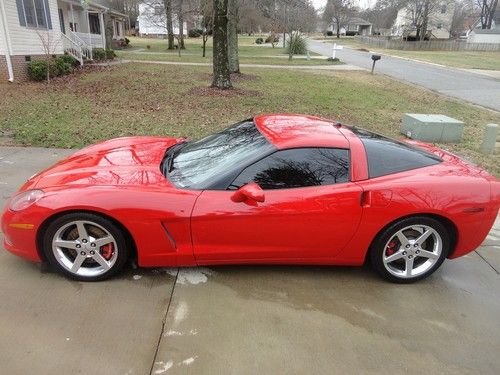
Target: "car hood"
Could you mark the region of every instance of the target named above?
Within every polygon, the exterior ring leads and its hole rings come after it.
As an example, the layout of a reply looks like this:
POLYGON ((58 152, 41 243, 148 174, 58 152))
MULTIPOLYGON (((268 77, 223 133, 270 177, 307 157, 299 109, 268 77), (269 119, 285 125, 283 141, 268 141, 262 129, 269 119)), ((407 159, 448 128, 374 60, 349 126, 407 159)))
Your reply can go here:
POLYGON ((119 138, 86 147, 42 172, 32 177, 22 189, 35 188, 39 189, 72 185, 85 186, 135 186, 139 185, 172 186, 160 171, 160 165, 166 149, 184 140, 180 138, 138 137, 128 137, 126 138, 119 138))

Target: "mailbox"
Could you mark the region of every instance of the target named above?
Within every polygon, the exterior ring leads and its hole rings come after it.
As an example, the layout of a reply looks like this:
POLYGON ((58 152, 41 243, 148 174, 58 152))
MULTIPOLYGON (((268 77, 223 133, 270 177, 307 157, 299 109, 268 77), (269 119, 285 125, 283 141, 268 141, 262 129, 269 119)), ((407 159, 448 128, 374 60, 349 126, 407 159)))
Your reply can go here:
POLYGON ((371 73, 373 74, 375 66, 375 63, 379 60, 381 59, 381 55, 372 55, 371 58, 373 61, 371 73))

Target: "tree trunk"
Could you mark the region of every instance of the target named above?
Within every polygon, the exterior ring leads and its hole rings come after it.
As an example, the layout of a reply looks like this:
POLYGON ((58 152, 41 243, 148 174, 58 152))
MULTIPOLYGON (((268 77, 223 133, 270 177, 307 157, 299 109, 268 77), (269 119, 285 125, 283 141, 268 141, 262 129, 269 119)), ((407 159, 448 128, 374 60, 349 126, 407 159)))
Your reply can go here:
POLYGON ((227 31, 228 19, 227 15, 228 7, 228 0, 213 0, 214 14, 213 46, 213 78, 212 87, 223 89, 227 89, 232 87, 230 76, 228 60, 228 44, 227 31))
POLYGON ((183 4, 183 0, 178 0, 178 12, 179 32, 179 49, 185 49, 184 38, 184 23, 183 4))
POLYGON ((228 3, 228 57, 229 67, 230 73, 240 73, 239 59, 238 46, 238 40, 237 23, 238 17, 237 0, 229 0, 228 3))
POLYGON ((166 24, 168 39, 168 49, 170 50, 174 49, 174 39, 172 15, 172 0, 164 0, 165 11, 166 15, 166 24))
MULTIPOLYGON (((495 13, 498 4, 498 0, 494 0, 496 1, 493 1, 489 10, 487 19, 486 26, 487 29, 491 29, 492 25, 492 23, 495 13)), ((498 25, 497 26, 498 28, 498 25)))
POLYGON ((104 25, 105 31, 105 48, 110 49, 112 49, 113 35, 113 20, 112 20, 109 12, 105 12, 103 16, 104 25))
POLYGON ((421 32, 420 38, 416 38, 419 39, 422 41, 426 39, 425 38, 427 34, 428 23, 429 17, 429 1, 431 0, 426 0, 424 4, 424 8, 423 10, 421 32))
POLYGON ((337 30, 336 35, 339 40, 340 38, 340 27, 339 18, 335 18, 336 24, 336 32, 337 30))
POLYGON ((206 57, 206 45, 208 38, 207 32, 205 28, 203 31, 202 42, 202 57, 206 57))

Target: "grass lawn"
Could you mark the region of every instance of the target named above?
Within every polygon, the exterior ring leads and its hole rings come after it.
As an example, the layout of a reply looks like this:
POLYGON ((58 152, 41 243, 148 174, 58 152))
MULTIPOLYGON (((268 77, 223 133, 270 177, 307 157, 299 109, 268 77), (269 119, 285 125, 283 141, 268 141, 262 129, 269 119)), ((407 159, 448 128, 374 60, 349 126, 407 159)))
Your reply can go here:
MULTIPOLYGON (((211 38, 207 41, 206 58, 202 58, 201 38, 188 38, 185 40, 186 50, 181 51, 181 58, 176 50, 167 51, 167 40, 163 39, 144 38, 130 37, 130 45, 128 49, 117 51, 117 55, 123 59, 131 60, 176 61, 198 63, 211 63, 213 51, 211 38)), ((339 64, 339 62, 330 62, 316 54, 311 52, 312 59, 307 60, 306 56, 296 56, 289 62, 285 49, 278 45, 273 48, 269 45, 259 45, 255 44, 256 37, 239 36, 239 49, 240 63, 247 64, 288 65, 326 65, 339 64)))
POLYGON ((391 55, 408 58, 435 63, 448 66, 470 69, 500 70, 500 52, 487 52, 465 51, 407 51, 388 49, 377 48, 369 45, 363 44, 350 37, 343 37, 339 39, 335 37, 318 37, 317 40, 326 40, 332 43, 336 43, 354 48, 363 48, 383 54, 391 55))
POLYGON ((402 114, 406 112, 440 113, 465 121, 465 141, 461 144, 444 146, 483 165, 498 176, 500 172, 500 156, 484 156, 477 152, 485 126, 489 122, 500 123, 499 114, 445 98, 428 91, 363 72, 326 72, 318 73, 271 69, 245 69, 245 75, 233 82, 239 90, 219 95, 203 94, 211 79, 209 67, 138 64, 125 64, 86 72, 54 81, 49 87, 43 83, 29 83, 18 85, 0 84, 1 99, 0 104, 0 129, 20 144, 53 147, 80 147, 109 138, 130 135, 154 135, 200 137, 221 129, 232 123, 262 113, 288 112, 318 115, 365 127, 390 136, 397 136, 402 114))

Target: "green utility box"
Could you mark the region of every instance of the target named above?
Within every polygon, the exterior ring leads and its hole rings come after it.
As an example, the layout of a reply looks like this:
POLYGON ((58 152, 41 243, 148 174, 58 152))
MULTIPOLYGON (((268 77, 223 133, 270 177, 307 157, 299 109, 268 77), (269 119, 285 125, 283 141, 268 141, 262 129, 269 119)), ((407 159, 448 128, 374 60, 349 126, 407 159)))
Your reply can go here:
POLYGON ((427 142, 446 143, 456 143, 461 142, 463 133, 464 123, 460 121, 444 115, 426 114, 405 114, 402 121, 401 129, 401 133, 409 138, 427 142))

